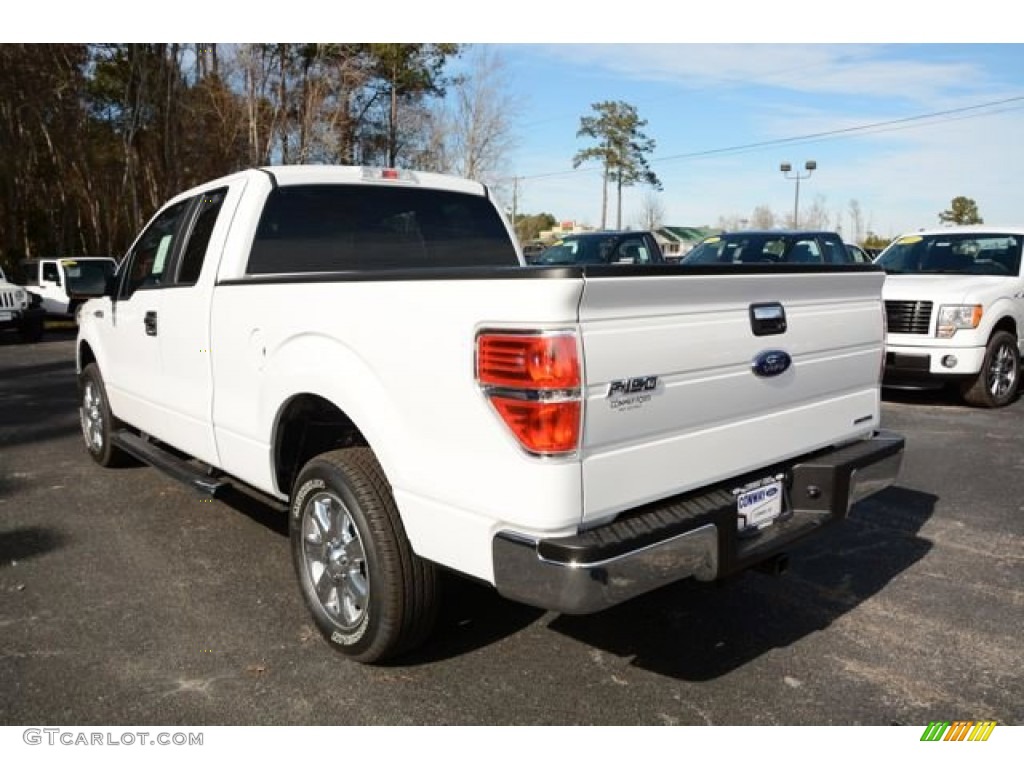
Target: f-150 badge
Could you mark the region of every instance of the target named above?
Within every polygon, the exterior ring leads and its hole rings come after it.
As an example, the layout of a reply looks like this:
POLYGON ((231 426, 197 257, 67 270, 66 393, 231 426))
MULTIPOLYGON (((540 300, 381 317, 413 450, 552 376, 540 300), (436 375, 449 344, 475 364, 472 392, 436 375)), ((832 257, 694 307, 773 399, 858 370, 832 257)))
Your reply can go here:
POLYGON ((630 410, 640 407, 651 400, 651 392, 657 389, 658 381, 658 376, 645 376, 619 380, 612 380, 609 384, 609 389, 607 395, 610 407, 614 410, 630 410))

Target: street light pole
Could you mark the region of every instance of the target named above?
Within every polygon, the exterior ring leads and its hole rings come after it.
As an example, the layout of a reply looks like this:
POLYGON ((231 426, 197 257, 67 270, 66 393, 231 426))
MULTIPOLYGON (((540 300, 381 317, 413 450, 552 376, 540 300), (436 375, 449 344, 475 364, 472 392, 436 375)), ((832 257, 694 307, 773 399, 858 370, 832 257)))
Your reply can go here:
POLYGON ((784 173, 785 178, 796 181, 794 210, 793 229, 798 228, 799 192, 801 180, 810 178, 814 170, 816 170, 816 161, 812 160, 807 160, 804 167, 807 173, 802 175, 798 171, 790 175, 792 167, 789 162, 785 162, 780 165, 780 171, 784 173))

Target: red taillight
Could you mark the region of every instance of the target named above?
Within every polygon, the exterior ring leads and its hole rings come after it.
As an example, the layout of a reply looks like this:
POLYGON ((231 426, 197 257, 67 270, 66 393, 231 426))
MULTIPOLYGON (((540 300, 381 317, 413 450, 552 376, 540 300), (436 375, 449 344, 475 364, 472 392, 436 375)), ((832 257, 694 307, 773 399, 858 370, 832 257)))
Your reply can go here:
POLYGON ((557 335, 545 336, 484 334, 478 340, 477 373, 480 383, 487 386, 539 389, 574 389, 580 387, 580 372, 575 336, 557 335))
POLYGON ((527 333, 519 334, 494 332, 480 334, 477 341, 477 379, 501 419, 524 448, 532 453, 543 454, 571 453, 579 447, 581 424, 581 368, 575 333, 527 333))
POLYGON ((531 401, 492 396, 491 401, 501 418, 525 448, 536 453, 562 453, 577 450, 580 425, 580 400, 557 402, 531 401))
POLYGON ((400 178, 399 171, 393 168, 384 168, 381 172, 381 178, 388 180, 396 180, 400 178))

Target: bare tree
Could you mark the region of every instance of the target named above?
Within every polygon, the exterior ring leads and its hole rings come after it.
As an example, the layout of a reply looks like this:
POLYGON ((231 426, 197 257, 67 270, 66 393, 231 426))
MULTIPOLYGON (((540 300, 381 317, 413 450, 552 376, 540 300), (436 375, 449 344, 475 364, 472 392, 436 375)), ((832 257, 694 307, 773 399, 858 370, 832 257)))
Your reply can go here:
POLYGON ((510 94, 506 66, 502 56, 492 49, 478 48, 472 54, 470 71, 454 88, 452 133, 450 151, 455 171, 458 175, 486 182, 501 171, 516 143, 511 127, 521 109, 521 101, 510 94))
POLYGON ((808 207, 801 211, 800 220, 799 225, 790 218, 790 223, 793 228, 815 229, 828 229, 830 225, 830 217, 827 210, 826 201, 826 196, 818 194, 815 198, 813 203, 808 207))
POLYGON ((424 147, 417 164, 421 167, 474 179, 495 186, 505 173, 509 155, 517 143, 512 128, 521 107, 521 100, 509 91, 505 61, 498 52, 487 48, 473 49, 468 61, 468 69, 448 91, 448 97, 432 111, 424 147))
POLYGON ((753 210, 750 221, 750 227, 757 229, 770 229, 775 226, 776 216, 769 206, 765 205, 759 205, 753 210))
POLYGON ((732 231, 746 229, 749 220, 745 217, 732 214, 725 216, 719 216, 716 227, 721 230, 726 231, 732 231))
POLYGON ((640 210, 636 220, 638 228, 648 230, 656 230, 664 225, 665 210, 661 200, 656 192, 650 190, 644 195, 640 210))
POLYGON ((851 231, 849 236, 852 242, 858 243, 862 242, 864 235, 864 219, 860 204, 856 199, 851 199, 848 204, 851 227, 851 231))

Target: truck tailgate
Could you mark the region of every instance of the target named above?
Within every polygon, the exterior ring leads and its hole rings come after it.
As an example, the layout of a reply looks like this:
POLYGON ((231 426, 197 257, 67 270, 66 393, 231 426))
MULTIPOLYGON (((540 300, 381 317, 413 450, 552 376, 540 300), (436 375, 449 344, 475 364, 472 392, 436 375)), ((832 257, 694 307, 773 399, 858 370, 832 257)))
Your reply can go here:
POLYGON ((885 274, 875 271, 673 274, 650 276, 587 275, 579 313, 585 368, 585 414, 582 456, 585 525, 596 524, 635 506, 757 470, 761 467, 865 435, 879 427, 879 375, 884 345, 881 289, 885 274), (752 305, 766 305, 771 316, 777 303, 785 311, 784 331, 755 321, 752 305), (792 363, 780 373, 779 361, 788 355, 792 363))

